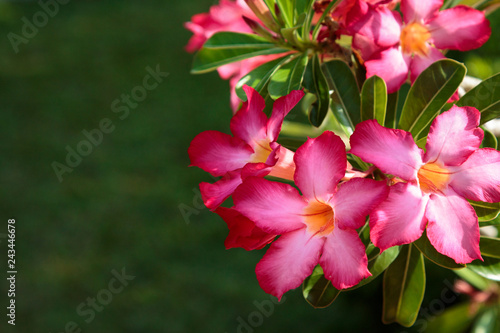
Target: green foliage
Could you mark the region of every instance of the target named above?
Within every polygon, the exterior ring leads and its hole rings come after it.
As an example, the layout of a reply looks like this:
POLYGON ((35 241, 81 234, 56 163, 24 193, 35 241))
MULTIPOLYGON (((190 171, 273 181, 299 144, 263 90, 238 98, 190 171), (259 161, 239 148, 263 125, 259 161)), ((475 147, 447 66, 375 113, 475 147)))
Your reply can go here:
POLYGON ((500 259, 491 257, 484 255, 483 257, 484 261, 475 260, 466 266, 473 271, 479 275, 484 277, 490 280, 500 281, 500 259))
MULTIPOLYGON (((384 80, 377 76, 372 76, 364 82, 361 93, 361 122, 370 119, 376 119, 380 125, 384 126, 386 121, 386 115, 388 104, 387 88, 384 80)), ((394 111, 394 109, 390 111, 394 111)))
POLYGON ((465 94, 460 100, 456 102, 456 106, 469 106, 477 108, 481 113, 480 125, 490 120, 500 116, 500 73, 499 73, 483 81, 477 86, 465 94))
POLYGON ((312 273, 309 277, 305 279, 302 285, 302 289, 303 295, 307 302, 312 306, 316 308, 322 308, 327 307, 337 298, 341 291, 332 286, 331 282, 325 278, 321 266, 317 265, 312 273))
POLYGON ((402 246, 399 256, 396 259, 385 272, 384 276, 383 305, 383 310, 382 321, 387 324, 396 322, 403 326, 409 327, 414 323, 417 317, 424 294, 425 288, 425 273, 424 260, 422 255, 412 244, 402 246))
POLYGON ((482 255, 495 258, 500 259, 500 239, 496 238, 482 236, 480 239, 480 250, 482 255))
POLYGON ((413 243, 424 256, 431 261, 436 264, 442 267, 450 269, 461 269, 466 266, 462 264, 457 264, 454 260, 438 252, 430 242, 427 236, 425 231, 422 236, 418 240, 413 243))
POLYGON ((424 331, 427 333, 440 333, 447 332, 460 333, 465 332, 472 322, 474 318, 474 314, 470 314, 469 305, 468 303, 463 303, 458 305, 457 305, 450 308, 438 316, 434 318, 429 322, 426 330, 424 331))
POLYGON ((314 127, 320 127, 327 114, 330 107, 330 95, 327 81, 320 66, 320 61, 317 55, 314 55, 308 65, 306 71, 304 82, 304 87, 312 93, 316 95, 316 101, 312 103, 309 113, 309 120, 314 127))
POLYGON ((305 54, 301 54, 291 59, 289 62, 281 66, 271 77, 268 89, 270 96, 274 99, 287 95, 293 90, 297 90, 301 88, 304 75, 308 61, 308 56, 305 54))
POLYGON ((436 116, 440 113, 441 109, 455 92, 464 78, 466 73, 466 69, 464 65, 453 60, 448 59, 444 59, 436 62, 431 65, 420 74, 414 83, 409 92, 403 107, 399 124, 399 128, 410 132, 417 143, 421 139, 426 137, 431 123, 436 116))

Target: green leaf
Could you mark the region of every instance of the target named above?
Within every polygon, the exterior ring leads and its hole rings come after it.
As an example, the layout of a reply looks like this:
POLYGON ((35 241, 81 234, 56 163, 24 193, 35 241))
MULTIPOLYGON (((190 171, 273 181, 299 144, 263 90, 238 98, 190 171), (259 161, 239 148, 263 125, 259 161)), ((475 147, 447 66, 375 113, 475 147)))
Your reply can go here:
POLYGON ((376 119, 380 125, 384 126, 386 117, 387 103, 388 99, 387 92, 387 88, 384 80, 377 76, 373 76, 368 78, 363 85, 361 93, 361 121, 372 119, 376 119))
POLYGON ((289 94, 292 90, 296 90, 301 88, 303 78, 307 65, 308 61, 308 57, 306 54, 302 54, 283 65, 279 68, 271 78, 269 85, 268 90, 272 98, 275 99, 289 94))
POLYGON ((277 141, 279 144, 293 151, 295 151, 302 145, 306 142, 306 139, 303 139, 288 137, 281 135, 280 135, 277 141))
POLYGON ((295 1, 285 0, 276 0, 276 4, 277 4, 281 12, 281 17, 283 18, 286 27, 293 27, 294 25, 294 9, 295 1))
POLYGON ((500 116, 500 73, 499 73, 483 81, 477 86, 465 94, 460 100, 456 102, 456 106, 471 106, 477 108, 481 113, 480 125, 490 120, 500 116))
POLYGON ((372 275, 372 276, 362 280, 360 283, 353 287, 348 289, 349 290, 356 289, 371 282, 378 277, 381 273, 385 271, 397 257, 400 251, 400 246, 395 246, 386 250, 368 262, 368 268, 372 275))
POLYGON ((332 108, 332 110, 339 123, 350 130, 350 133, 345 134, 351 135, 354 130, 355 125, 361 122, 361 113, 360 115, 361 104, 360 95, 356 79, 350 68, 344 61, 338 60, 334 60, 324 63, 322 66, 324 70, 326 78, 330 87, 333 91, 334 102, 340 106, 340 108, 332 108))
POLYGON ((246 34, 230 32, 220 32, 215 34, 205 43, 203 47, 195 56, 193 66, 191 73, 196 74, 208 72, 214 70, 218 67, 230 63, 261 55, 265 55, 289 52, 290 50, 278 47, 274 44, 269 42, 264 38, 254 34, 246 34))
POLYGON ((480 250, 482 255, 485 256, 496 258, 500 259, 500 239, 496 238, 482 236, 481 238, 480 236, 480 250))
POLYGON ((484 262, 479 260, 475 260, 467 265, 468 268, 478 274, 490 280, 500 281, 500 259, 484 256, 484 262))
POLYGON ((496 333, 500 332, 500 325, 499 312, 498 307, 493 307, 487 309, 479 315, 472 328, 471 333, 496 333))
POLYGON ((491 226, 496 226, 500 225, 500 215, 495 218, 491 220, 487 221, 479 221, 479 225, 480 227, 491 226))
POLYGON ((454 260, 438 252, 430 242, 427 236, 425 230, 422 236, 418 240, 413 243, 424 256, 431 261, 436 264, 445 268, 452 269, 461 269, 466 266, 462 264, 457 264, 454 260))
POLYGON ((330 281, 325 278, 321 266, 317 265, 315 268, 311 276, 305 279, 302 285, 303 296, 308 303, 315 308, 324 308, 330 305, 337 297, 341 291, 333 287, 330 281))
POLYGON ((470 201, 469 199, 469 202, 472 206, 476 212, 477 215, 480 222, 485 221, 489 221, 493 220, 500 215, 500 203, 491 203, 475 201, 470 201))
POLYGON ((472 322, 476 314, 471 314, 469 310, 469 303, 468 302, 453 306, 447 309, 440 315, 430 320, 424 333, 442 333, 447 332, 460 333, 465 332, 472 322))
POLYGON ((271 78, 282 65, 287 62, 289 58, 294 55, 287 55, 287 56, 268 62, 256 68, 240 79, 236 85, 236 93, 241 100, 246 101, 247 99, 246 95, 242 88, 246 84, 253 88, 262 95, 267 91, 268 84, 271 78))
POLYGON ((410 244, 402 247, 398 257, 389 267, 385 272, 383 284, 383 294, 384 296, 382 321, 386 324, 396 322, 405 327, 409 327, 415 322, 422 302, 425 288, 425 273, 424 260, 422 255, 415 247, 410 244))
POLYGON ((311 106, 309 114, 309 120, 314 127, 320 127, 327 114, 330 106, 330 97, 328 84, 320 66, 320 61, 317 55, 314 55, 307 68, 306 73, 306 77, 304 81, 304 86, 312 93, 316 95, 317 99, 311 106))
POLYGON ((490 286, 492 282, 481 276, 471 270, 467 268, 465 268, 461 270, 455 270, 454 273, 455 273, 461 278, 469 283, 478 289, 483 290, 487 290, 490 286))
POLYGON ((412 134, 415 142, 427 135, 430 125, 433 120, 439 113, 441 109, 455 92, 465 76, 466 72, 466 67, 462 64, 450 59, 443 59, 434 63, 421 73, 416 80, 410 90, 402 110, 399 128, 408 131, 412 134))
POLYGON ((480 148, 490 148, 497 149, 498 143, 497 139, 495 135, 489 131, 483 128, 484 136, 482 143, 480 148))
POLYGON ((388 128, 393 128, 393 129, 397 128, 397 113, 398 107, 399 91, 396 92, 388 95, 387 108, 385 124, 384 126, 388 128))

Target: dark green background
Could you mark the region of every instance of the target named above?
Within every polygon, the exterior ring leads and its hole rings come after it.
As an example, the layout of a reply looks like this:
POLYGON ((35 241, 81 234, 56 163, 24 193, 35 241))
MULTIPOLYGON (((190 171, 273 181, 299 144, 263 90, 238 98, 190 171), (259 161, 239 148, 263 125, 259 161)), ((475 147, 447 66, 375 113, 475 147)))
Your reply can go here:
MULTIPOLYGON (((21 33, 23 15, 30 20, 41 9, 36 2, 18 3, 0 3, 0 242, 0 332, 63 332, 68 322, 74 321, 83 332, 237 332, 239 316, 246 321, 257 308, 253 303, 270 299, 259 287, 253 269, 264 251, 225 250, 223 243, 228 230, 218 216, 198 207, 197 183, 212 179, 200 169, 188 168, 187 147, 194 136, 204 130, 229 131, 228 82, 221 81, 215 73, 199 76, 189 75, 192 58, 183 48, 191 34, 182 27, 195 13, 206 12, 214 0, 180 1, 74 1, 60 7, 59 13, 26 44, 21 44, 16 55, 7 37, 8 32, 21 33), (76 167, 59 182, 51 165, 54 161, 65 163, 67 145, 74 149, 84 137, 82 131, 96 129, 103 118, 110 118, 116 128, 76 167), (121 121, 111 109, 112 101, 142 84, 146 66, 158 66, 170 75, 121 121), (89 323, 75 311, 78 306, 108 286, 113 268, 119 271, 123 268, 135 278, 89 323), (8 218, 16 218, 17 312, 15 329, 6 323, 7 289, 6 275, 7 245, 5 237, 8 218), (195 212, 186 221, 178 207, 191 207, 195 212)), ((330 308, 315 311, 303 300, 299 289, 287 293, 282 304, 275 306, 272 313, 254 332, 402 332, 402 326, 381 324, 381 278, 357 291, 341 295, 330 308)), ((471 53, 467 61, 474 74, 483 77, 500 70, 498 35, 479 52, 471 53)), ((429 266, 429 284, 423 306, 428 307, 446 289, 445 280, 454 281, 453 273, 429 266)))

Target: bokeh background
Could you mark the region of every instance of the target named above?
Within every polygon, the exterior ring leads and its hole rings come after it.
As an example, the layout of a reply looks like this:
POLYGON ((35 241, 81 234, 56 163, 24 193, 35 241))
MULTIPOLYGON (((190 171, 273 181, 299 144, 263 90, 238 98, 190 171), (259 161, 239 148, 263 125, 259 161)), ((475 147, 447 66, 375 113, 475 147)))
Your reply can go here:
MULTIPOLYGON (((314 310, 303 300, 300 289, 287 293, 282 304, 273 305, 272 315, 259 317, 257 304, 270 299, 259 287, 254 274, 255 265, 263 255, 264 251, 225 250, 223 243, 228 231, 221 218, 200 207, 197 183, 212 180, 201 170, 188 167, 187 147, 194 136, 204 130, 229 131, 230 108, 227 82, 221 81, 215 73, 198 76, 189 75, 192 57, 183 50, 191 34, 182 27, 195 13, 206 12, 214 0, 179 1, 155 0, 130 1, 120 0, 94 1, 73 0, 62 6, 54 17, 15 52, 7 36, 11 32, 21 35, 24 16, 30 20, 41 8, 37 1, 0 2, 0 282, 0 332, 9 332, 159 332, 420 332, 428 315, 421 313, 421 326, 410 329, 381 323, 382 293, 381 278, 361 289, 343 294, 328 309, 314 310), (69 173, 65 173, 61 183, 53 170, 53 162, 65 163, 68 147, 74 150, 85 137, 82 131, 98 128, 100 120, 109 118, 115 128, 69 173), (16 218, 17 308, 16 327, 8 326, 5 311, 8 304, 6 275, 7 247, 7 218, 16 218), (141 84, 149 66, 170 74, 122 119, 112 110, 111 103, 141 84), (123 270, 135 278, 109 301, 105 296, 114 271, 123 270), (95 310, 93 319, 76 311, 92 309, 88 301, 98 296, 109 303, 95 310)), ((467 63, 470 74, 483 78, 500 71, 499 45, 500 15, 491 15, 494 36, 482 49, 465 54, 453 53, 449 55, 467 63)), ((423 308, 429 309, 455 279, 453 273, 428 264, 428 282, 423 308)), ((441 312, 430 308, 430 314, 441 312)))

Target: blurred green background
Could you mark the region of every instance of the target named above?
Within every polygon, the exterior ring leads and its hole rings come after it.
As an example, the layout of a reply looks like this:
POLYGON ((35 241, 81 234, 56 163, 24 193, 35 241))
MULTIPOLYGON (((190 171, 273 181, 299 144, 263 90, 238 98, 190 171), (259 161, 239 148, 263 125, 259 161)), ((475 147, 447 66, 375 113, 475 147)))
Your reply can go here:
MULTIPOLYGON (((15 52, 7 36, 11 32, 21 35, 24 16, 30 20, 41 8, 37 2, 0 2, 0 133, 0 219, 0 286, 0 332, 134 332, 418 332, 424 327, 426 315, 422 313, 420 325, 411 329, 381 323, 382 291, 380 278, 366 287, 341 295, 328 309, 314 310, 303 300, 299 289, 287 293, 282 303, 273 307, 272 314, 259 315, 257 304, 271 298, 259 288, 253 269, 265 251, 224 250, 227 227, 218 216, 200 208, 197 186, 200 181, 212 181, 204 171, 188 167, 187 147, 194 136, 204 130, 229 131, 230 108, 227 82, 219 80, 216 73, 199 76, 189 75, 192 57, 183 50, 191 34, 182 27, 195 13, 206 12, 215 0, 177 1, 155 0, 133 1, 74 1, 62 6, 53 18, 15 52), (65 163, 68 147, 74 150, 85 137, 82 131, 92 131, 105 118, 109 118, 115 128, 69 173, 65 173, 61 183, 52 166, 53 162, 65 163), (16 262, 18 272, 16 290, 16 327, 8 326, 5 311, 8 304, 6 275, 7 245, 7 218, 16 218, 16 262), (170 74, 123 118, 110 107, 114 100, 142 85, 148 66, 170 74), (114 270, 120 272, 124 267, 127 275, 135 276, 122 291, 115 294, 107 292, 114 270), (96 297, 107 303, 93 312, 89 300, 96 297), (181 213, 180 207, 192 213, 186 220, 181 213)), ((483 78, 500 71, 498 34, 479 51, 451 55, 467 62, 472 74, 483 78)), ((423 308, 429 308, 455 278, 453 274, 428 264, 429 281, 423 308)), ((495 13, 493 30, 498 32, 500 16, 495 13)))

